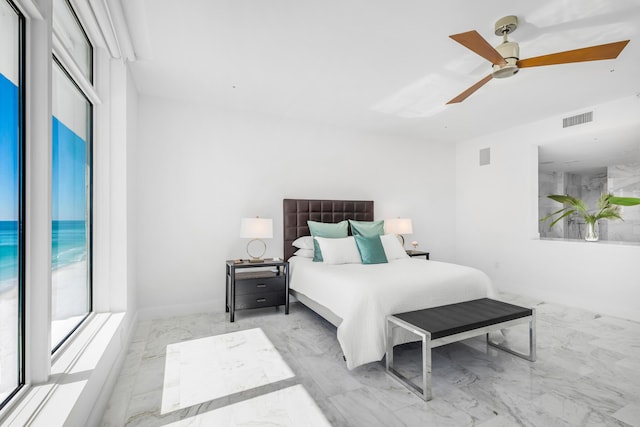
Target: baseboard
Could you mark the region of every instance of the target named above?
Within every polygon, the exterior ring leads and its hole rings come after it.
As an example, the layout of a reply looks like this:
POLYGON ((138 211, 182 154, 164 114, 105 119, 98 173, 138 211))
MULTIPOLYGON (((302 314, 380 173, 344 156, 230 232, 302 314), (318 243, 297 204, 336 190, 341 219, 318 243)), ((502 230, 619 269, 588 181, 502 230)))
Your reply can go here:
POLYGON ((224 311, 225 303, 223 299, 213 299, 215 300, 202 301, 186 304, 181 304, 153 307, 140 307, 138 310, 138 316, 139 320, 143 320, 163 318, 178 316, 183 316, 200 313, 211 313, 222 312, 224 311))

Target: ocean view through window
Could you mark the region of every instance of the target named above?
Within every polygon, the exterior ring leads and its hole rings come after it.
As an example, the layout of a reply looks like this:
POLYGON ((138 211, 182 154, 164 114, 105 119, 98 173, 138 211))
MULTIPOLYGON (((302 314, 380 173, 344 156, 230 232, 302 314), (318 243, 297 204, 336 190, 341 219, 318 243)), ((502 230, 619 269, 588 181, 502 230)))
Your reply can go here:
POLYGON ((54 352, 86 317, 91 310, 91 126, 91 105, 59 63, 54 59, 52 78, 53 98, 52 136, 52 228, 52 298, 51 347, 54 352))
POLYGON ((13 4, 6 0, 0 0, 0 72, 0 408, 2 408, 24 383, 24 273, 23 190, 23 120, 22 55, 23 49, 22 42, 23 18, 13 4))

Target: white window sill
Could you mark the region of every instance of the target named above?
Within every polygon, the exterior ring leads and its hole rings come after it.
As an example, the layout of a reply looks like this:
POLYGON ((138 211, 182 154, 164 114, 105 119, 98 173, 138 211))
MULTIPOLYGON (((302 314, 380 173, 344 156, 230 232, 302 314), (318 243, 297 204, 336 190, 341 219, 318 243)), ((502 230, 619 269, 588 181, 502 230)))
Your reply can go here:
POLYGON ((640 242, 627 242, 619 241, 599 240, 595 242, 590 242, 583 239, 558 238, 542 237, 538 240, 545 241, 559 242, 578 243, 596 244, 603 245, 619 245, 636 246, 640 246, 640 242))
POLYGON ((124 325, 125 313, 94 313, 86 320, 84 325, 67 345, 56 352, 48 382, 26 387, 18 401, 0 418, 2 426, 25 426, 83 425, 91 413, 96 396, 102 389, 120 351, 126 344, 124 325), (93 389, 91 393, 87 393, 88 389, 93 389), (87 403, 82 401, 91 398, 87 403))

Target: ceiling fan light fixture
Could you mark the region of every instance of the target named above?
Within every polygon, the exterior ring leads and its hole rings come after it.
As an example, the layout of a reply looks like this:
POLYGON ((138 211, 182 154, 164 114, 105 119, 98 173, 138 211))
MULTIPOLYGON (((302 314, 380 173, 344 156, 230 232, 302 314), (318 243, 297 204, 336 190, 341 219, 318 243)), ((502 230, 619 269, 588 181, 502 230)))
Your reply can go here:
POLYGON ((507 61, 507 65, 502 66, 494 65, 492 74, 494 78, 505 78, 510 77, 516 74, 520 70, 514 62, 510 64, 508 59, 507 61))

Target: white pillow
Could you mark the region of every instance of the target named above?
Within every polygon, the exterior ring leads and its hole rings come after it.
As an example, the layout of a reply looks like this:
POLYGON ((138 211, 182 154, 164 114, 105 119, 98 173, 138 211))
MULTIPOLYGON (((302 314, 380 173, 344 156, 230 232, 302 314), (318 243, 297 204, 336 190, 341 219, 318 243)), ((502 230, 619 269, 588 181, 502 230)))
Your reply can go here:
POLYGON ((298 256, 306 258, 313 258, 314 252, 314 250, 312 249, 299 249, 293 254, 296 256, 298 256))
POLYGON ((300 249, 309 249, 313 250, 314 248, 313 241, 313 237, 311 236, 303 236, 298 238, 292 243, 292 247, 293 246, 300 249))
POLYGON ((380 237, 384 251, 388 261, 396 259, 407 258, 408 256, 406 252, 395 234, 386 234, 381 236, 380 237))
POLYGON ((361 264, 361 258, 353 235, 345 238, 329 238, 315 237, 320 247, 324 263, 329 264, 349 264, 353 263, 357 264, 361 264))

